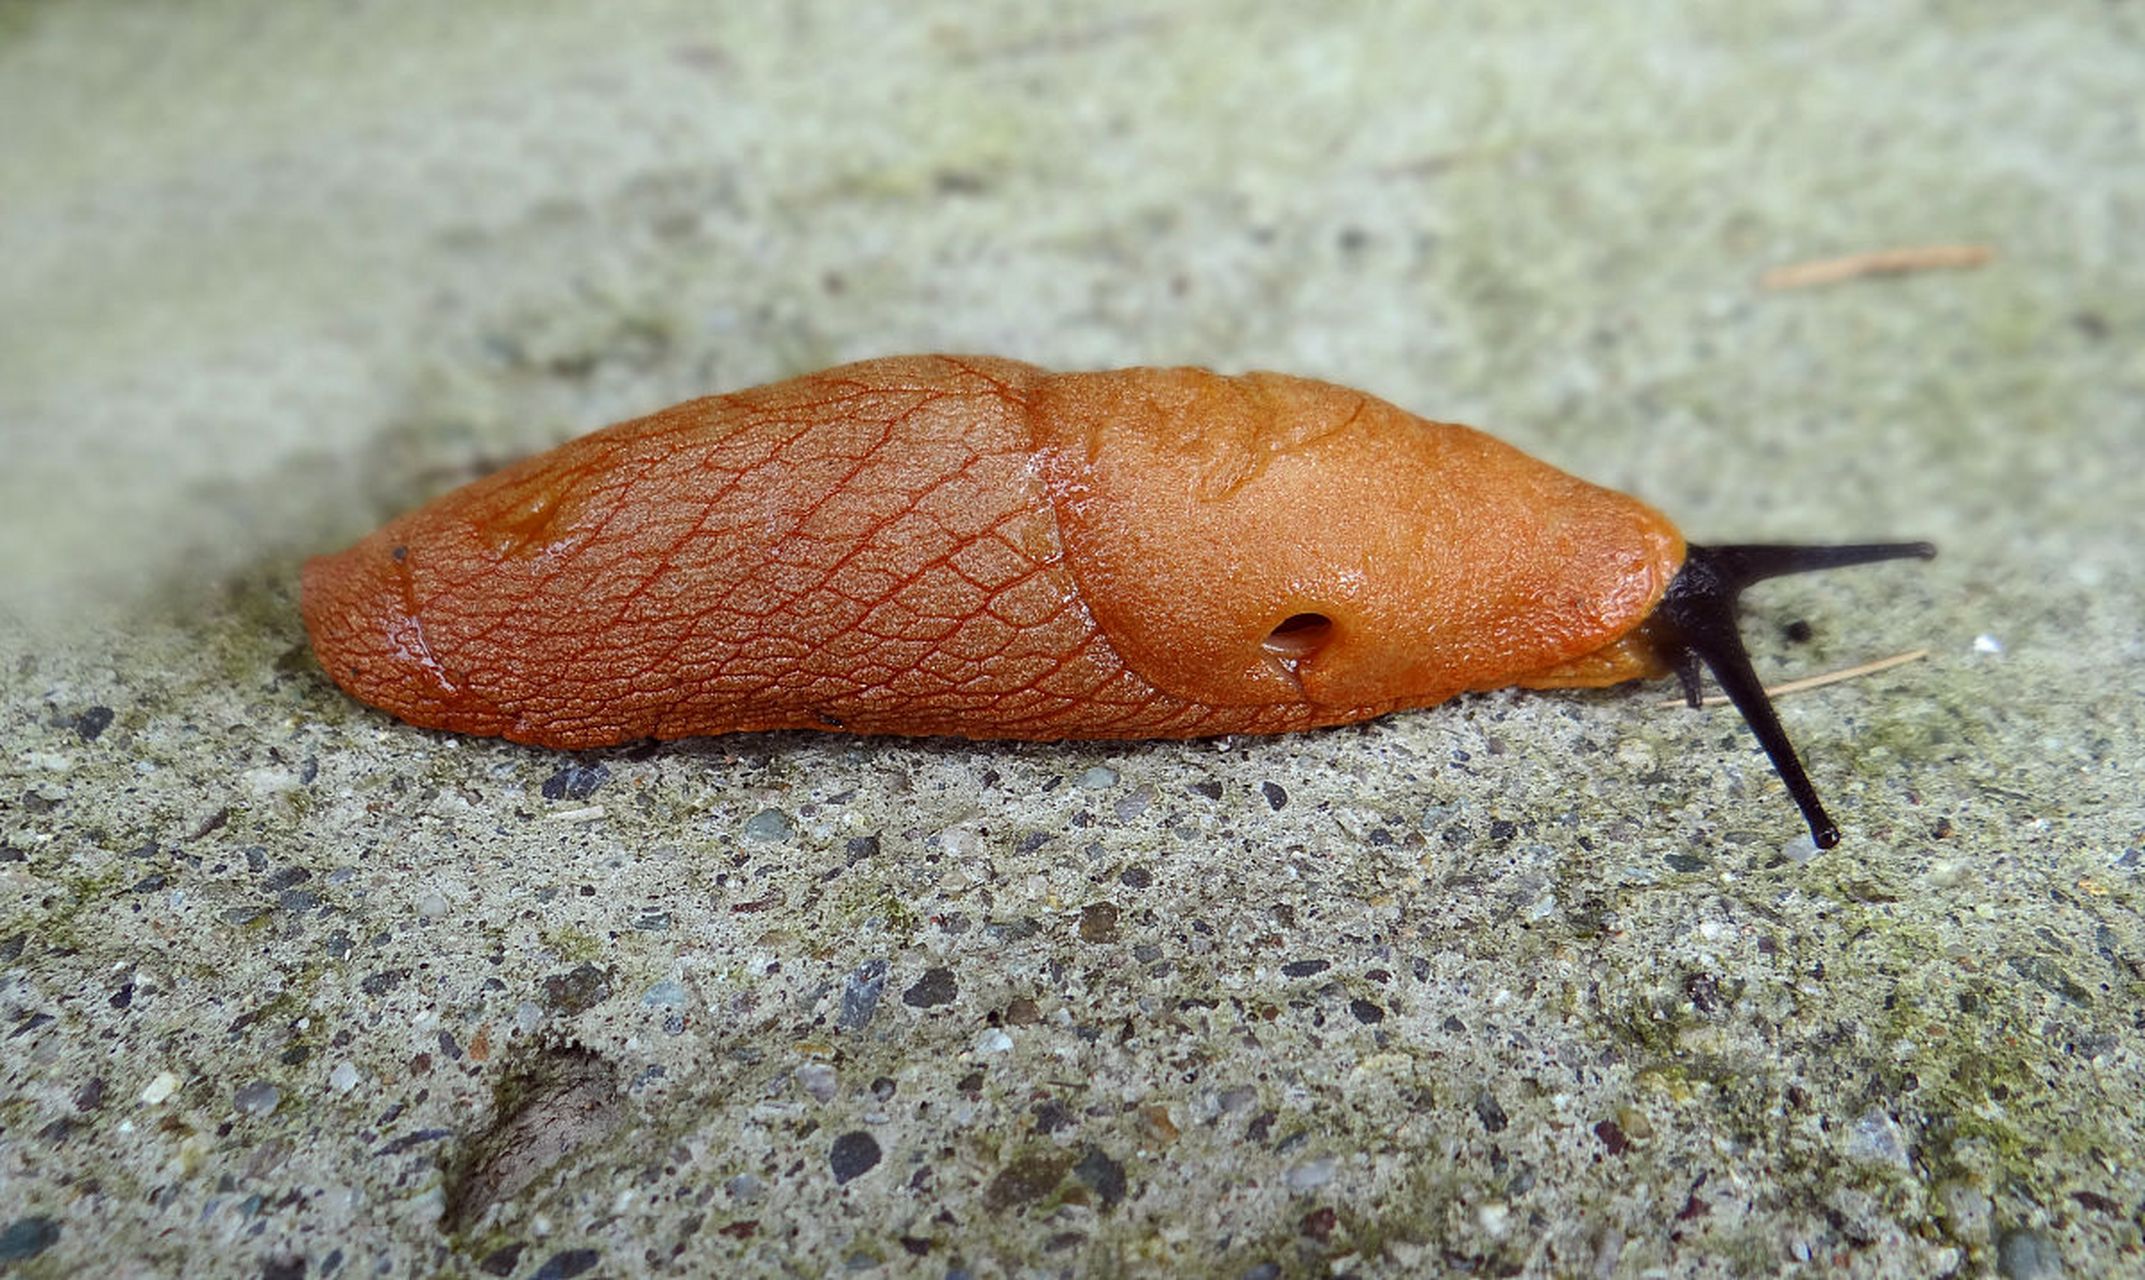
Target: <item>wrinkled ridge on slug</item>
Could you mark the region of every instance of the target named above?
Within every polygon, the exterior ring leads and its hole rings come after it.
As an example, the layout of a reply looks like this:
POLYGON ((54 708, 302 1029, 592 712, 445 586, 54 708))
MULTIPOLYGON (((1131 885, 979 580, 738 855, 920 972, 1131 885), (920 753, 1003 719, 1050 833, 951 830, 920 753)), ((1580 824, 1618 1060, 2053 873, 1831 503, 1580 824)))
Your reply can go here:
POLYGON ((770 728, 1032 739, 1177 737, 1275 732, 1356 721, 1475 689, 1606 684, 1663 673, 1667 657, 1639 634, 1685 563, 1682 535, 1643 502, 1575 479, 1471 428, 1428 421, 1348 388, 1266 372, 1227 377, 1192 368, 1058 374, 1000 359, 926 356, 874 360, 674 407, 570 441, 441 497, 305 568, 301 609, 322 667, 352 695, 419 725, 565 748, 770 728))

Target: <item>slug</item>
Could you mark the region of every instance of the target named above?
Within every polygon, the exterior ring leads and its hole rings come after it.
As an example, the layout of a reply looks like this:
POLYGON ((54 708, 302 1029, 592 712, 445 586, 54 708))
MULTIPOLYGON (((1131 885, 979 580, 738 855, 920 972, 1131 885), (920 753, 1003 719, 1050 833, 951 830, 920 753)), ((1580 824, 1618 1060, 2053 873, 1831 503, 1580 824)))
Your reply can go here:
POLYGON ((1926 543, 1810 547, 1689 545, 1664 517, 1637 499, 1575 479, 1470 427, 1425 420, 1356 390, 1287 375, 1163 368, 1060 374, 1004 359, 924 356, 872 360, 680 405, 580 437, 454 491, 303 569, 302 612, 319 663, 348 694, 417 725, 558 748, 776 729, 1043 740, 1271 733, 1348 723, 1495 687, 1591 687, 1675 673, 1695 706, 1703 662, 1744 714, 1823 848, 1839 839, 1751 667, 1734 623, 1741 589, 1773 575, 1934 553, 1926 543))

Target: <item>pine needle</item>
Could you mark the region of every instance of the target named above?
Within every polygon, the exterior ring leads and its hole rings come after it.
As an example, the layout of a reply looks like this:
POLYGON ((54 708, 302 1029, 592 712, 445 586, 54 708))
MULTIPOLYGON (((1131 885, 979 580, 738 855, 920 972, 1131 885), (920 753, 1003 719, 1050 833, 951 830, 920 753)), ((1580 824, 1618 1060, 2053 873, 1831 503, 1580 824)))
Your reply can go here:
MULTIPOLYGON (((1929 657, 1930 650, 1923 648, 1904 652, 1843 669, 1768 686, 1764 689, 1768 696, 1775 698, 1864 677, 1929 657)), ((1707 707, 1730 705, 1730 700, 1724 693, 1704 696, 1701 705, 1707 707)), ((1683 698, 1662 701, 1656 705, 1662 708, 1673 708, 1687 705, 1683 698)))
POLYGON ((1981 266, 1994 258, 1994 247, 1984 244, 1940 244, 1879 250, 1792 264, 1771 269, 1759 277, 1760 286, 1769 290, 1785 290, 1829 284, 1872 275, 1886 275, 1943 269, 1967 269, 1981 266))

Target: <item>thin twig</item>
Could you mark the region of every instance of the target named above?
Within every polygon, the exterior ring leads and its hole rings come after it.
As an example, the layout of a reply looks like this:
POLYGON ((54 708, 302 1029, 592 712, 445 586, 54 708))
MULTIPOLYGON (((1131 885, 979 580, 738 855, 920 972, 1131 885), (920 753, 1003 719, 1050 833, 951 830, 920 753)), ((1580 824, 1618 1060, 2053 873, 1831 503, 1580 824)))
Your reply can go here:
POLYGON ((1833 258, 1801 262, 1768 270, 1759 279, 1760 286, 1769 290, 1785 290, 1833 283, 1871 275, 1896 274, 1937 269, 1963 269, 1981 266, 1994 258, 1994 247, 1984 244, 1940 244, 1871 251, 1833 258))
MULTIPOLYGON (((1774 698, 1863 677, 1926 658, 1931 651, 1925 648, 1909 651, 1850 667, 1766 687, 1765 692, 1774 698)), ((1708 707, 1728 705, 1731 701, 1726 695, 1714 694, 1702 698, 1702 705, 1708 707)), ((1683 698, 1660 701, 1658 707, 1673 708, 1687 705, 1683 698)))

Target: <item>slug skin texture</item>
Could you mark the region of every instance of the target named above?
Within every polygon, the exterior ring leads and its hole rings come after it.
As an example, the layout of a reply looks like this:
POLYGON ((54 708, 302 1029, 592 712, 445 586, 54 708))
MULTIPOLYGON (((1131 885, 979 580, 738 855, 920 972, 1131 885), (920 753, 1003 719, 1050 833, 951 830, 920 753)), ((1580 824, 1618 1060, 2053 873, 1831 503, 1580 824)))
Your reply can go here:
POLYGON ((583 436, 450 493, 303 570, 302 611, 319 662, 350 695, 418 725, 566 749, 774 728, 1027 739, 1176 737, 1275 732, 1350 722, 1498 686, 1604 685, 1666 671, 1636 633, 1683 563, 1684 540, 1662 516, 1633 498, 1574 479, 1468 427, 1426 421, 1360 392, 1288 375, 1154 368, 1061 375, 1002 359, 923 356, 866 361, 738 393, 699 399, 583 436))

